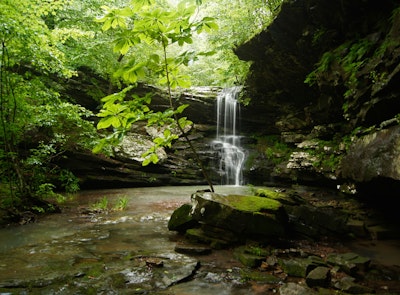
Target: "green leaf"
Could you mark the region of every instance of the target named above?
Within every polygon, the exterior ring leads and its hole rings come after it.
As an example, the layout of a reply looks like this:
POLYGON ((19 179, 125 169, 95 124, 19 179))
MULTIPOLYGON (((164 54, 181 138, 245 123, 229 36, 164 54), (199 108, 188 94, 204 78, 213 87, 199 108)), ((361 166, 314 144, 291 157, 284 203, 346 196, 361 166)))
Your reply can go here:
POLYGON ((103 149, 105 145, 104 141, 100 141, 92 150, 93 153, 96 154, 100 153, 103 149))
POLYGON ((121 126, 121 122, 120 121, 117 117, 113 116, 109 116, 111 117, 107 117, 100 120, 97 125, 97 129, 105 129, 111 126, 115 127, 117 128, 121 126))
POLYGON ((169 129, 165 129, 163 133, 165 138, 167 138, 171 135, 171 131, 169 129))
POLYGON ((106 31, 110 29, 112 24, 112 20, 110 19, 106 19, 102 27, 102 30, 105 31, 106 31))
POLYGON ((175 112, 177 113, 181 113, 190 105, 188 104, 185 104, 181 105, 177 108, 175 112))

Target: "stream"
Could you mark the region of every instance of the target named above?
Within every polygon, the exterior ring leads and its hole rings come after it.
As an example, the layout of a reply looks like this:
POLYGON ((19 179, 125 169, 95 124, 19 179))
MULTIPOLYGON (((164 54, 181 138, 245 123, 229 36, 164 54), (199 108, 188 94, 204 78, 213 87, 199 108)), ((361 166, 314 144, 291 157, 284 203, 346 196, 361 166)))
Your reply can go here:
MULTIPOLYGON (((190 278, 199 267, 198 259, 174 252, 178 237, 177 233, 168 231, 167 224, 173 211, 182 204, 190 201, 191 194, 202 187, 161 187, 84 191, 62 205, 62 213, 41 217, 38 222, 16 227, 0 228, 0 294, 148 294, 208 294, 250 294, 247 286, 240 281, 239 266, 228 251, 215 251, 201 262, 202 275, 196 274, 196 278, 190 278), (110 208, 122 198, 128 200, 125 210, 112 210, 95 214, 87 209, 106 196, 110 208)), ((248 193, 248 187, 216 186, 216 193, 248 193)))
MULTIPOLYGON (((190 202, 191 193, 208 187, 183 186, 181 187, 159 187, 82 191, 62 205, 62 213, 42 217, 36 222, 21 226, 12 226, 0 229, 0 295, 23 294, 155 294, 195 295, 206 294, 233 295, 250 294, 273 294, 277 290, 265 290, 261 284, 254 284, 244 279, 244 266, 237 261, 230 250, 216 250, 207 255, 198 255, 192 256, 176 253, 175 246, 182 241, 182 236, 168 230, 167 225, 172 212, 182 204, 190 202), (96 212, 92 205, 101 202, 106 197, 110 210, 96 212), (112 210, 121 199, 127 200, 127 207, 123 210, 112 210)), ((399 240, 392 244, 375 243, 351 245, 356 249, 384 262, 389 262, 400 265, 399 240)), ((250 194, 250 188, 243 186, 215 186, 215 192, 223 194, 250 194)))

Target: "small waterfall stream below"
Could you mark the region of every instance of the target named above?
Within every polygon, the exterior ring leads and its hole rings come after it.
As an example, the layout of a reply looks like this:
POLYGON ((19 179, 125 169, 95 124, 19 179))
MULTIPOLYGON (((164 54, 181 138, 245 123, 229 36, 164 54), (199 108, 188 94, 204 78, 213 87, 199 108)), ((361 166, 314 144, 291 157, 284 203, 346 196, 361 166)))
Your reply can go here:
POLYGON ((238 124, 240 117, 240 106, 237 100, 239 94, 242 89, 239 85, 234 87, 226 88, 218 95, 217 100, 216 112, 217 116, 217 128, 216 137, 212 144, 214 150, 218 152, 218 165, 217 169, 218 173, 221 177, 221 184, 226 185, 233 185, 238 186, 242 185, 242 169, 245 158, 245 153, 240 144, 240 137, 238 134, 238 124))

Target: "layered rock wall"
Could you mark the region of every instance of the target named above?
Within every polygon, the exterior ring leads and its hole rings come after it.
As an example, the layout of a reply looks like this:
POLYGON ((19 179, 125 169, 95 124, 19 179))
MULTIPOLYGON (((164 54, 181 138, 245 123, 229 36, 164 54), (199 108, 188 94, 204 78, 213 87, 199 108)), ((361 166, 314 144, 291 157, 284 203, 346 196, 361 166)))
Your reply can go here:
POLYGON ((395 168, 399 156, 398 145, 390 139, 397 138, 399 121, 400 105, 399 95, 400 27, 399 4, 394 1, 379 2, 366 0, 342 1, 321 1, 299 0, 284 2, 278 15, 269 27, 246 43, 237 48, 236 53, 241 59, 253 62, 246 86, 248 96, 252 98, 252 104, 242 111, 244 119, 243 125, 247 134, 252 133, 258 140, 253 146, 252 163, 248 163, 247 176, 249 180, 256 179, 264 183, 270 180, 335 186, 350 183, 363 187, 372 181, 378 187, 384 187, 388 180, 395 185, 400 179, 395 168))

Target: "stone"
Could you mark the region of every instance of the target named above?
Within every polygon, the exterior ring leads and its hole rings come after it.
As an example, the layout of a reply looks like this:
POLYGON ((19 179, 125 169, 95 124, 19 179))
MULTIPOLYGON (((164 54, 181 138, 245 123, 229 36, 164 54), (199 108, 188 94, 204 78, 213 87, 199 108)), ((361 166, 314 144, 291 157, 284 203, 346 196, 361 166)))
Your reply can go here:
POLYGON ((251 249, 246 246, 241 246, 243 247, 237 247, 234 252, 234 257, 239 261, 245 266, 247 267, 254 268, 261 266, 262 262, 266 260, 266 256, 264 255, 254 253, 251 249))
POLYGON ((243 270, 242 273, 242 278, 248 280, 256 281, 260 284, 279 284, 281 281, 281 279, 273 275, 266 272, 262 272, 253 270, 243 270))
POLYGON ((351 277, 346 276, 334 284, 335 288, 344 292, 346 292, 346 294, 371 294, 375 293, 375 291, 368 287, 355 283, 355 279, 351 277))
POLYGON ((210 245, 211 248, 216 249, 222 249, 226 248, 230 245, 230 241, 222 240, 224 239, 215 238, 211 237, 206 234, 205 234, 203 230, 199 228, 191 228, 186 231, 185 236, 188 240, 193 242, 196 243, 204 243, 210 245))
POLYGON ((235 258, 239 261, 245 266, 247 267, 254 268, 261 266, 262 261, 266 260, 265 259, 265 257, 261 257, 257 255, 246 253, 245 253, 240 252, 235 254, 235 258))
POLYGON ((330 285, 331 276, 330 272, 330 268, 322 266, 319 266, 312 270, 311 270, 309 274, 307 275, 306 280, 307 286, 312 287, 310 288, 317 287, 329 287, 330 285))
POLYGON ((286 273, 290 276, 305 278, 310 270, 311 269, 316 267, 316 265, 311 261, 307 259, 303 259, 297 258, 285 259, 281 258, 277 261, 279 261, 279 265, 281 266, 285 273, 286 273))
POLYGON ((210 225, 230 231, 239 235, 249 236, 247 237, 256 236, 259 238, 266 237, 283 237, 286 232, 286 226, 288 221, 288 217, 281 203, 275 200, 255 196, 233 195, 224 195, 207 192, 202 193, 196 193, 191 196, 193 209, 192 214, 194 219, 202 223, 210 225))
POLYGON ((282 295, 307 295, 318 294, 317 291, 315 291, 312 289, 302 285, 297 284, 292 282, 287 282, 289 283, 284 283, 279 289, 279 294, 282 295))
POLYGON ((176 209, 172 214, 168 222, 168 229, 172 231, 184 232, 188 229, 193 227, 197 225, 197 221, 193 219, 192 215, 190 214, 192 210, 192 208, 191 204, 183 204, 183 205, 176 209))
POLYGON ((370 258, 361 256, 356 253, 349 252, 347 253, 339 254, 333 253, 328 255, 327 259, 327 263, 331 265, 337 266, 344 272, 352 276, 359 275, 360 270, 363 272, 367 270, 370 264, 371 260, 370 258))
POLYGON ((370 181, 375 178, 382 177, 400 180, 400 126, 395 126, 390 128, 378 131, 361 137, 352 144, 347 154, 343 159, 341 164, 342 170, 342 176, 346 178, 350 178, 358 182, 365 182, 370 181))
POLYGON ((349 219, 347 222, 347 227, 351 233, 355 235, 356 237, 360 237, 364 238, 368 236, 368 234, 366 228, 365 222, 361 220, 349 219))
POLYGON ((263 189, 258 189, 256 192, 256 196, 265 197, 271 199, 277 200, 278 201, 284 205, 295 205, 304 204, 305 200, 301 198, 301 197, 294 193, 287 193, 283 191, 275 190, 274 190, 270 188, 261 188, 263 189))
POLYGON ((183 254, 196 255, 207 255, 211 253, 212 252, 212 248, 211 247, 199 244, 189 243, 185 242, 187 243, 177 243, 175 247, 175 252, 183 254))
POLYGON ((333 235, 337 236, 348 232, 347 223, 348 218, 348 214, 337 209, 327 207, 323 208, 314 206, 307 204, 295 206, 289 208, 285 207, 289 214, 293 216, 292 223, 296 223, 294 227, 299 226, 298 228, 301 229, 300 225, 302 222, 305 227, 306 232, 304 232, 306 235, 313 236, 317 233, 319 235, 333 235), (307 229, 308 227, 310 230, 307 234, 307 229), (316 231, 313 234, 312 230, 316 231))

